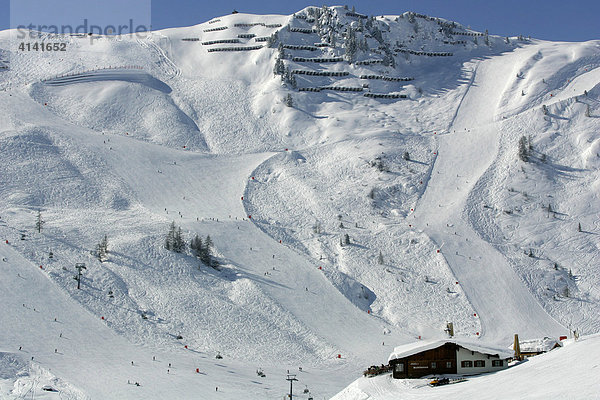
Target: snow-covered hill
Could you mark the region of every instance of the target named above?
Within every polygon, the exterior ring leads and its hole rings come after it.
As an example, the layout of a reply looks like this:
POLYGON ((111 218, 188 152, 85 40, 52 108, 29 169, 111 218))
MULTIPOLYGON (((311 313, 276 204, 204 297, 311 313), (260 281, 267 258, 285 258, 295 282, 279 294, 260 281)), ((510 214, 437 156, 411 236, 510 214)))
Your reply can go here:
POLYGON ((0 238, 2 297, 0 333, 0 393, 7 398, 38 394, 42 385, 49 383, 71 398, 215 398, 281 398, 288 387, 284 374, 292 370, 316 398, 332 397, 370 365, 383 363, 394 346, 423 338, 442 338, 446 322, 453 321, 456 335, 508 347, 515 332, 524 338, 600 332, 600 276, 597 270, 600 253, 600 119, 600 42, 556 43, 478 33, 454 22, 412 13, 372 18, 341 7, 309 7, 291 16, 238 14, 220 17, 196 26, 152 32, 143 37, 99 37, 40 34, 29 41, 66 43, 66 52, 21 51, 15 30, 0 34, 0 89, 0 155, 0 238), (170 222, 180 226, 186 240, 211 235, 218 268, 206 266, 188 250, 178 254, 163 247, 170 222), (95 248, 107 234, 108 260, 100 263, 95 248), (76 263, 86 263, 79 291, 74 280, 76 263), (524 161, 518 156, 521 137, 526 145, 524 161), (36 231, 38 211, 45 223, 36 231))

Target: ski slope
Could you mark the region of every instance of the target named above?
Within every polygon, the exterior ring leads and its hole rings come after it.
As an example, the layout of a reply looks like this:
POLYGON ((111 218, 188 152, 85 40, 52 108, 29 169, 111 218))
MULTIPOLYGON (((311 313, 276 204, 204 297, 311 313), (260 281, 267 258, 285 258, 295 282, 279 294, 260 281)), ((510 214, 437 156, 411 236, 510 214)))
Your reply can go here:
POLYGON ((460 284, 467 293, 482 322, 481 336, 493 342, 509 342, 513 332, 528 337, 537 337, 549 332, 558 336, 565 329, 546 313, 504 257, 474 232, 465 218, 465 207, 482 207, 481 204, 467 204, 468 195, 496 157, 500 131, 497 119, 497 106, 503 94, 497 87, 502 87, 502 81, 512 79, 512 63, 523 57, 522 52, 532 52, 528 49, 500 58, 477 62, 473 67, 472 81, 446 134, 439 140, 437 156, 431 179, 414 215, 415 225, 426 232, 440 248, 440 252, 450 265, 460 284))
MULTIPOLYGON (((340 7, 308 8, 290 16, 233 14, 190 27, 153 32, 146 37, 56 37, 67 44, 68 54, 13 52, 10 31, 0 32, 0 55, 11 63, 0 75, 0 155, 0 224, 1 254, 0 395, 9 398, 281 398, 287 390, 286 372, 298 374, 297 397, 330 398, 356 379, 368 365, 384 363, 393 347, 420 339, 443 339, 446 322, 453 321, 457 336, 508 347, 515 332, 525 339, 600 331, 600 280, 595 261, 600 253, 598 210, 599 151, 598 122, 599 69, 598 42, 556 43, 480 34, 450 21, 410 13, 368 19, 340 7), (179 225, 187 242, 196 235, 212 238, 218 269, 203 265, 189 249, 179 254, 163 248, 169 223, 179 225), (349 56, 342 33, 329 33, 333 25, 351 29, 361 48, 349 56), (282 46, 284 66, 295 76, 273 74, 279 49, 265 45, 272 34, 282 46), (531 136, 532 155, 527 163, 517 159, 517 142, 522 135, 531 136), (108 261, 100 262, 94 252, 105 234, 109 242, 108 261), (75 263, 86 263, 81 291, 74 286, 75 263), (40 233, 34 228, 38 210, 45 222, 40 233), (61 390, 57 393, 40 390, 47 384, 61 390), (376 98, 368 95, 407 96, 403 98, 376 98), (292 108, 282 101, 291 94, 292 108)), ((403 384, 378 378, 342 391, 351 398, 403 390, 403 384)), ((540 358, 540 367, 579 357, 584 349, 574 353, 540 358)), ((511 378, 538 360, 533 360, 506 372, 511 378)), ((588 362, 570 380, 593 374, 588 362)), ((571 347, 583 349, 597 341, 592 337, 571 347)), ((425 399, 443 392, 416 392, 425 399)), ((498 393, 513 393, 500 382, 498 393)), ((549 392, 564 390, 548 384, 549 392)))

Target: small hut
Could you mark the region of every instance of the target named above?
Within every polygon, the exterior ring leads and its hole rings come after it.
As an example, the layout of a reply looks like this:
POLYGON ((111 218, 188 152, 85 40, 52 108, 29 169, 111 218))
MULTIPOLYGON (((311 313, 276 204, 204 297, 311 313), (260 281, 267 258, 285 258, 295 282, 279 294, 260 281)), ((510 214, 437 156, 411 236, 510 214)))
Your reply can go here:
MULTIPOLYGON (((545 337, 541 339, 536 339, 521 341, 519 341, 520 352, 521 356, 528 357, 536 356, 537 355, 548 352, 556 348, 562 347, 562 344, 558 340, 549 338, 550 337, 545 337)), ((514 349, 514 344, 509 347, 510 351, 514 349)))

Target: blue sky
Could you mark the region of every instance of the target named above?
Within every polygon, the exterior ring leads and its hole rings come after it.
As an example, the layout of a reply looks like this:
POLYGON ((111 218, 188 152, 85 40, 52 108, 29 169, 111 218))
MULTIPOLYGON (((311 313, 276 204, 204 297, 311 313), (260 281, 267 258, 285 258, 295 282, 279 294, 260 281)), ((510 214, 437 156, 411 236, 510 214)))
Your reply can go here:
MULTIPOLYGON (((600 0, 574 0, 568 1, 548 0, 544 1, 516 0, 451 0, 371 0, 328 3, 329 5, 340 4, 354 5, 359 12, 370 15, 397 14, 407 11, 413 11, 456 21, 478 30, 488 29, 490 33, 501 35, 516 35, 520 34, 548 40, 580 41, 600 38, 600 0)), ((12 0, 14 5, 27 1, 30 5, 32 15, 41 13, 46 6, 45 16, 52 9, 60 20, 72 18, 79 20, 81 5, 90 6, 94 4, 103 4, 95 12, 94 16, 104 15, 105 19, 116 25, 127 14, 135 15, 136 19, 145 19, 144 10, 151 1, 152 25, 154 29, 192 25, 206 21, 214 17, 230 13, 234 9, 243 12, 258 13, 290 14, 309 5, 322 5, 323 1, 313 2, 290 0, 258 0, 252 1, 224 0, 208 2, 189 0, 109 0, 100 1, 80 0, 12 0), (121 5, 119 11, 115 11, 106 4, 121 5), (119 17, 113 23, 109 13, 118 13, 119 17)), ((0 30, 10 27, 10 0, 0 0, 0 30)), ((19 18, 27 11, 27 6, 19 9, 19 18)))

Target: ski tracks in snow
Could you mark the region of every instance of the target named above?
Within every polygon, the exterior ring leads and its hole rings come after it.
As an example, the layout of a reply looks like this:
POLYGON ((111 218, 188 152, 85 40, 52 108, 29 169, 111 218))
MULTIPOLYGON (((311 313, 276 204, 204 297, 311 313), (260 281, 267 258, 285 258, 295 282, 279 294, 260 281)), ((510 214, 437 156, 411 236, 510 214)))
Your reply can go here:
MULTIPOLYGON (((504 256, 474 230, 465 215, 466 208, 482 206, 468 203, 469 194, 495 159, 498 151, 499 126, 494 122, 497 106, 503 93, 497 89, 502 79, 508 79, 512 73, 511 62, 500 62, 493 58, 477 63, 472 78, 449 129, 450 134, 440 138, 439 150, 430 181, 414 215, 416 227, 422 229, 439 245, 440 249, 480 318, 482 329, 479 336, 485 336, 487 341, 506 342, 516 332, 527 338, 558 334, 565 329, 546 313, 530 292, 504 256)), ((519 52, 515 53, 505 57, 519 58, 519 52)))

